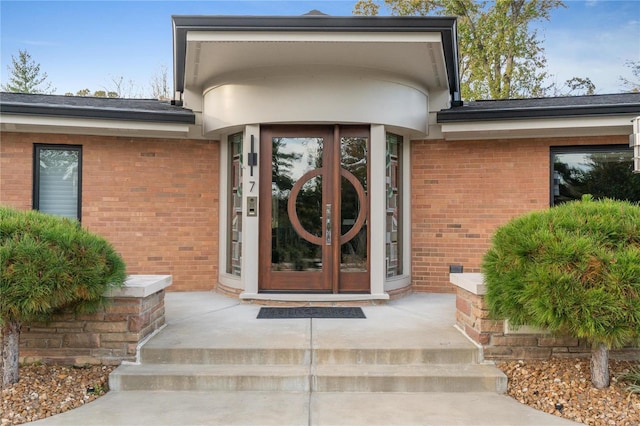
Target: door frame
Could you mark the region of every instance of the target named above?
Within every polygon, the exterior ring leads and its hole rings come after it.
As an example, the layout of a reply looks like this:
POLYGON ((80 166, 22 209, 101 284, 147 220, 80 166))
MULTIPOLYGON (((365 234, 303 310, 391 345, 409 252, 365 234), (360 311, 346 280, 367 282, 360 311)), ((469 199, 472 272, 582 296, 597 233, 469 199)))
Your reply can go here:
MULTIPOLYGON (((370 153, 371 138, 369 126, 309 125, 279 125, 275 126, 260 126, 260 197, 263 201, 260 206, 259 219, 258 267, 259 271, 258 291, 262 293, 270 292, 333 293, 370 293, 371 230, 370 225, 370 206, 369 185, 371 168, 370 153), (271 193, 272 171, 272 138, 276 136, 291 137, 308 137, 311 135, 324 137, 327 142, 323 146, 323 165, 321 170, 326 168, 325 172, 314 172, 323 175, 323 183, 322 208, 330 206, 331 217, 335 223, 330 245, 322 244, 323 271, 317 272, 292 272, 272 271, 271 249, 272 241, 271 223, 272 213, 271 193), (356 222, 359 228, 367 223, 367 249, 366 272, 341 272, 340 268, 342 243, 348 239, 349 232, 343 236, 341 230, 341 199, 341 181, 342 177, 352 180, 342 172, 341 155, 341 137, 361 137, 367 135, 367 190, 361 190, 354 184, 358 196, 366 196, 366 203, 356 222), (301 286, 301 280, 305 285, 301 286)), ((295 195, 288 200, 289 210, 295 209, 295 195)), ((321 240, 327 236, 326 220, 322 220, 323 230, 321 240)), ((294 189, 301 187, 304 180, 300 179, 300 185, 294 185, 294 189)), ((295 229, 301 227, 299 223, 292 223, 295 229)), ((352 229, 356 229, 355 223, 352 229)))

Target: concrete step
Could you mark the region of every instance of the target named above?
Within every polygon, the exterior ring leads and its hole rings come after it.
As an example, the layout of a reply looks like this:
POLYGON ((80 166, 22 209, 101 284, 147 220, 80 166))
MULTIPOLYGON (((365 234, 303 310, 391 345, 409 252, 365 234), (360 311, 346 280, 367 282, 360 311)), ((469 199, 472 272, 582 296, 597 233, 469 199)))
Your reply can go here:
POLYGON ((314 390, 320 392, 490 392, 505 393, 507 388, 507 377, 493 365, 469 364, 465 365, 455 364, 424 365, 318 365, 314 367, 312 385, 314 390))
POLYGON ((109 385, 111 390, 120 391, 134 391, 138 390, 161 391, 310 391, 310 385, 309 366, 301 365, 210 365, 202 364, 198 365, 180 364, 143 364, 139 365, 121 365, 109 375, 109 385))
POLYGON ((141 363, 146 364, 214 364, 263 365, 295 365, 310 364, 310 349, 296 348, 154 348, 142 347, 141 352, 141 363))
POLYGON ((317 349, 313 351, 313 363, 321 365, 364 365, 405 365, 428 364, 474 364, 478 362, 478 350, 474 348, 407 348, 381 349, 317 349))
POLYGON ((462 364, 477 363, 478 352, 476 348, 457 348, 427 349, 421 348, 383 349, 379 348, 369 349, 316 349, 312 351, 308 349, 268 348, 152 348, 142 347, 141 352, 141 363, 146 364, 228 364, 251 365, 287 365, 310 364, 312 358, 314 364, 327 364, 331 365, 350 364, 392 365, 435 364, 462 364))
POLYGON ((480 392, 485 391, 502 393, 506 392, 506 377, 496 367, 488 365, 442 365, 316 365, 312 367, 308 365, 230 365, 145 364, 141 365, 123 365, 111 373, 109 382, 111 390, 128 391, 138 390, 191 391, 301 391, 334 392, 480 392))

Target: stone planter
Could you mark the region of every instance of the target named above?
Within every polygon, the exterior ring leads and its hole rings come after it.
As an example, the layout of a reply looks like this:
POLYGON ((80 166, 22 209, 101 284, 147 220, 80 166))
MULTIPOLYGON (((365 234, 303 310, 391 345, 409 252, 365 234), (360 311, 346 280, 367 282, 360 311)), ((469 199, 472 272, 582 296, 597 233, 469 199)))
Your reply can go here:
POLYGON ((28 363, 37 362, 71 365, 103 364, 108 365, 117 365, 124 361, 136 361, 138 344, 165 325, 164 299, 165 288, 171 285, 173 278, 169 275, 135 275, 129 277, 122 288, 110 291, 107 295, 111 303, 104 309, 92 314, 78 314, 67 312, 57 315, 50 322, 23 324, 20 339, 20 361, 28 363))
MULTIPOLYGON (((591 348, 585 341, 571 337, 553 336, 547 331, 525 326, 516 329, 510 326, 507 320, 500 320, 490 319, 488 308, 485 302, 486 287, 482 273, 451 273, 450 282, 456 286, 456 323, 458 328, 483 349, 484 359, 499 360, 532 359, 548 359, 554 356, 590 356, 591 348)), ((610 352, 613 359, 636 359, 640 354, 640 348, 626 348, 610 352)))

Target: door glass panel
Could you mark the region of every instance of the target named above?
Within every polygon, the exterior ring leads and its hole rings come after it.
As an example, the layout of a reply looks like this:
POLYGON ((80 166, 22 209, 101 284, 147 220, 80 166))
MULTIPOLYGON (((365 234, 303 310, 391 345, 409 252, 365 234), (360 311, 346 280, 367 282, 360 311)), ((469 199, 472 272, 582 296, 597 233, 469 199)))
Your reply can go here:
MULTIPOLYGON (((322 270, 322 247, 305 240, 293 228, 288 212, 288 204, 294 184, 302 178, 305 173, 322 167, 323 139, 314 137, 304 138, 293 138, 281 137, 272 139, 272 221, 271 226, 272 238, 271 271, 307 271, 322 270)), ((303 185, 295 201, 296 211, 303 228, 312 235, 320 237, 322 233, 323 200, 322 195, 322 177, 318 175, 310 178, 303 185)))
POLYGON ((355 235, 342 243, 340 250, 341 254, 340 271, 345 272, 367 272, 367 221, 359 225, 357 220, 361 211, 361 202, 366 202, 367 182, 367 162, 368 138, 342 137, 341 143, 341 235, 345 236, 356 226, 361 226, 355 235), (347 176, 351 176, 359 183, 364 193, 359 195, 357 189, 347 176))

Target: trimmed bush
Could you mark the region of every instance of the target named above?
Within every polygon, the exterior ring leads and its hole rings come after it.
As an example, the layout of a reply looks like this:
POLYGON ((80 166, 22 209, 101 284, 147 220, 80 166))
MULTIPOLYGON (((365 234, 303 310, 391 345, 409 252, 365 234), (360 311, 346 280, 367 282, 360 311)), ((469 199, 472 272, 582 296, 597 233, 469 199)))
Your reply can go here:
POLYGON ((486 297, 490 312, 495 318, 508 319, 515 326, 526 324, 546 329, 553 333, 562 334, 584 339, 596 347, 617 348, 640 342, 640 205, 625 202, 609 200, 594 201, 587 195, 582 201, 566 203, 544 211, 534 212, 515 219, 498 229, 493 238, 491 247, 484 257, 482 267, 487 287, 486 297))
MULTIPOLYGON (((8 335, 19 331, 19 323, 47 319, 56 312, 67 309, 85 312, 91 312, 104 305, 107 299, 103 296, 109 288, 122 286, 126 278, 125 265, 121 258, 106 240, 83 229, 77 221, 57 217, 34 211, 20 211, 0 206, 0 323, 3 327, 4 347, 8 335)), ((3 346, 3 358, 6 362, 4 350, 3 346)), ((8 366, 5 362, 5 374, 8 366)))

